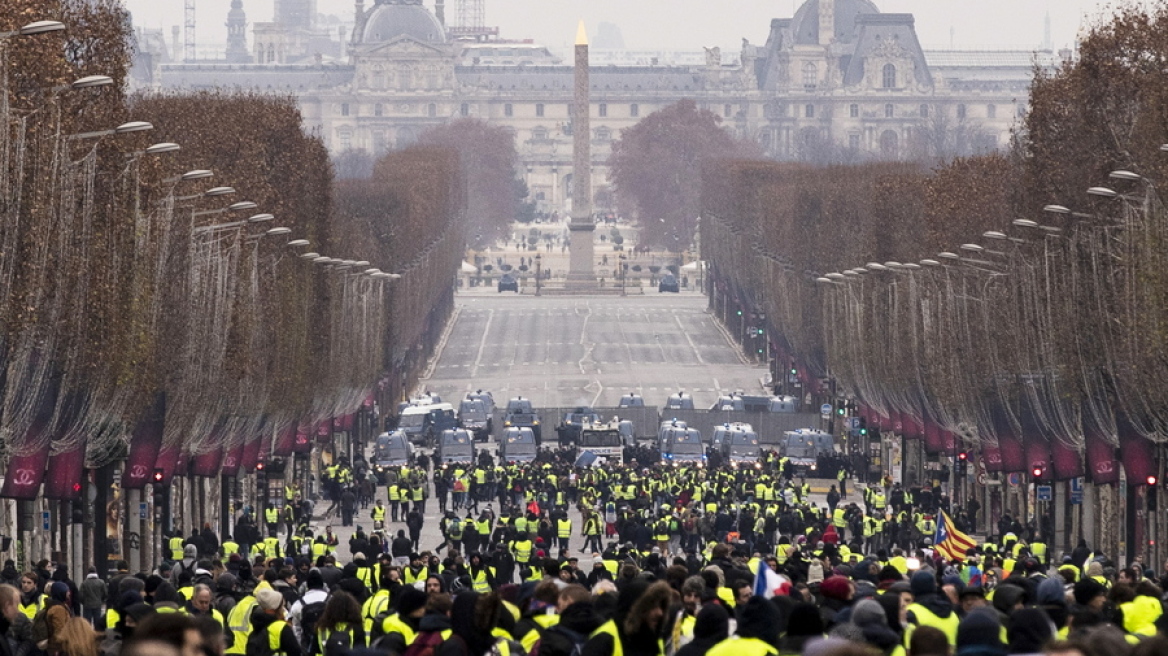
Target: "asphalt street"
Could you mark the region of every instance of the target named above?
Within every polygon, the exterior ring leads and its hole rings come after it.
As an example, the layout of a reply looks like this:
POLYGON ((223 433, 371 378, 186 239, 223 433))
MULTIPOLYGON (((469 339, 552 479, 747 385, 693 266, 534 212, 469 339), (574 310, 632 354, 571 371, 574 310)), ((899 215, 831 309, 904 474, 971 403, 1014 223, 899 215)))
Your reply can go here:
MULTIPOLYGON (((761 393, 760 379, 765 375, 765 367, 745 363, 706 307, 705 297, 695 293, 638 295, 625 297, 545 296, 541 297, 473 291, 457 295, 457 312, 418 391, 428 390, 456 403, 465 392, 479 389, 491 391, 498 404, 518 395, 532 399, 536 406, 592 405, 596 407, 615 406, 623 392, 640 392, 648 405, 662 405, 667 395, 680 390, 692 393, 697 407, 709 407, 721 392, 761 393)), ((427 502, 421 549, 434 550, 442 541, 437 500, 430 498, 427 502)), ((572 509, 571 554, 580 556, 582 567, 590 568, 591 554, 578 553, 583 544, 581 514, 572 509)), ((336 515, 313 523, 317 531, 330 524, 343 540, 348 540, 354 529, 341 527, 336 515)), ((361 509, 355 524, 371 530, 370 509, 361 509)), ((404 527, 404 521, 388 525, 391 536, 404 527)), ((344 542, 338 551, 345 560, 350 555, 344 542)), ((378 498, 387 499, 384 486, 377 491, 378 498)), ((822 505, 822 492, 812 496, 822 505)), ((321 502, 318 513, 327 508, 328 502, 321 502)), ((827 481, 812 483, 825 489, 827 481)))
POLYGON ((710 407, 720 392, 760 393, 765 367, 745 364, 706 308, 706 299, 698 294, 648 294, 624 297, 521 296, 493 293, 459 293, 456 316, 429 375, 421 383, 424 388, 456 402, 465 392, 479 389, 491 391, 498 404, 518 395, 530 398, 538 406, 591 405, 597 407, 615 407, 623 392, 639 392, 649 405, 662 405, 669 394, 679 391, 692 393, 697 407, 710 407))

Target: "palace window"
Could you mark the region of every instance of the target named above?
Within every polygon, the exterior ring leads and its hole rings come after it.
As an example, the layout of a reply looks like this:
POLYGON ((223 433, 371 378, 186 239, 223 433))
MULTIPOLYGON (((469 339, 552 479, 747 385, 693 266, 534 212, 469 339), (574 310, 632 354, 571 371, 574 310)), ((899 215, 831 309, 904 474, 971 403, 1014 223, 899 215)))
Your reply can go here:
POLYGON ((892 64, 886 64, 883 68, 883 77, 882 84, 883 88, 896 88, 896 67, 892 64))

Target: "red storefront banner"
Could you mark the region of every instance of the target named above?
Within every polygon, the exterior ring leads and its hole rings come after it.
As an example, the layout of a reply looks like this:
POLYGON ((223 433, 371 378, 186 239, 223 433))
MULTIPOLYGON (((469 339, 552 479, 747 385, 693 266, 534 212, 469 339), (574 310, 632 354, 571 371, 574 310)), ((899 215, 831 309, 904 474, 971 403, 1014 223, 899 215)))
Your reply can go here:
POLYGON ((228 476, 234 476, 238 475, 245 445, 240 441, 237 445, 226 450, 224 454, 222 466, 222 474, 228 476))
POLYGON ((280 456, 285 457, 291 455, 293 451, 293 447, 296 441, 297 425, 292 423, 278 433, 273 452, 273 456, 280 456))
POLYGON ((1092 482, 1096 484, 1113 484, 1119 481, 1119 467, 1114 458, 1114 447, 1107 441, 1105 436, 1089 420, 1084 422, 1087 460, 1089 464, 1088 471, 1092 482))
POLYGON ((1054 473, 1057 480, 1066 480, 1084 475, 1083 459, 1079 451, 1068 446, 1056 438, 1051 443, 1051 449, 1054 473))
MULTIPOLYGON (((159 483, 163 486, 167 486, 171 484, 176 471, 181 449, 178 447, 165 447, 160 450, 155 466, 155 468, 162 470, 162 479, 159 483)), ((150 479, 153 483, 153 478, 150 479)))
POLYGON ((988 472, 999 472, 1003 471, 1003 462, 1000 447, 987 445, 983 449, 983 463, 988 472))
POLYGON ((197 476, 204 477, 214 477, 218 476, 223 457, 223 449, 222 444, 205 453, 192 457, 190 466, 192 473, 197 476))
POLYGON ((164 393, 159 393, 152 407, 136 422, 131 435, 128 457, 121 481, 122 487, 126 489, 140 489, 152 481, 153 471, 156 465, 162 444, 165 422, 166 402, 164 393))
POLYGON ((79 500, 81 496, 81 484, 84 467, 85 455, 85 449, 83 445, 67 451, 51 456, 48 461, 48 469, 53 474, 45 480, 44 495, 46 499, 63 500, 79 500))
POLYGON ((244 446, 240 463, 240 466, 245 474, 253 471, 259 461, 259 455, 262 441, 262 437, 257 434, 248 441, 244 446))

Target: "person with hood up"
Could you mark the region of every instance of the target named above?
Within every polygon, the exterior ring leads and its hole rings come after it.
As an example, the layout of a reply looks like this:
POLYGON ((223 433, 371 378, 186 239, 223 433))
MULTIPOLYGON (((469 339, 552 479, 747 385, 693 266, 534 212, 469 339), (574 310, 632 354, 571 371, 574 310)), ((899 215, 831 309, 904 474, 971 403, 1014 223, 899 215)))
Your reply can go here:
POLYGON ((251 632, 246 645, 246 654, 250 655, 273 653, 278 653, 284 656, 302 656, 302 649, 291 625, 285 620, 285 601, 283 595, 272 589, 264 589, 256 593, 257 604, 251 615, 251 632))
POLYGON ((193 577, 197 565, 198 553, 198 547, 193 544, 188 544, 183 547, 183 558, 172 567, 171 574, 171 581, 178 584, 181 576, 183 572, 190 572, 193 577))
POLYGON ((1056 632, 1060 631, 1066 627, 1069 614, 1066 599, 1067 594, 1065 586, 1061 578, 1050 578, 1039 584, 1037 594, 1037 602, 1040 607, 1054 624, 1056 632))
POLYGON ((932 626, 939 629, 946 634, 951 646, 956 644, 959 623, 960 621, 949 599, 938 593, 936 577, 932 571, 923 570, 913 575, 910 581, 910 588, 915 601, 908 608, 908 621, 910 628, 916 626, 932 626))
POLYGON ((900 636, 890 628, 884 606, 874 599, 864 599, 855 605, 852 611, 851 620, 861 631, 865 642, 878 648, 886 656, 904 656, 904 651, 900 636))
POLYGON ((824 631, 821 617, 818 608, 809 602, 799 602, 791 611, 787 621, 786 633, 779 642, 780 653, 784 655, 795 654, 801 654, 806 643, 823 637, 824 631))
MULTIPOLYGON (((104 656, 118 656, 124 643, 132 638, 137 626, 155 613, 154 609, 141 601, 139 596, 139 601, 123 607, 117 625, 108 627, 103 641, 100 647, 100 653, 104 656)), ((136 595, 136 593, 126 593, 136 595)))
POLYGON ((995 613, 988 609, 983 608, 974 610, 961 622, 956 635, 956 649, 955 656, 1006 656, 1007 651, 1001 637, 1001 625, 995 613))
POLYGON ((572 656, 577 645, 583 645, 603 621, 586 590, 578 590, 584 594, 572 593, 572 588, 577 586, 570 586, 561 592, 559 603, 559 622, 545 631, 539 645, 539 656, 572 656))
POLYGON ((624 584, 620 590, 613 618, 600 626, 584 646, 582 656, 660 656, 663 651, 660 635, 671 601, 672 590, 666 582, 660 581, 651 584, 642 578, 635 578, 624 584))
POLYGON ((854 595, 853 584, 846 576, 832 575, 825 579, 820 585, 820 593, 824 600, 820 608, 821 617, 826 631, 830 631, 833 626, 844 618, 837 619, 841 612, 848 608, 854 595))
POLYGON ((496 593, 481 594, 470 591, 460 593, 454 600, 452 610, 452 636, 438 647, 434 652, 435 656, 484 656, 498 641, 501 645, 500 652, 519 656, 520 647, 516 645, 512 648, 512 642, 496 638, 492 631, 499 625, 500 613, 504 607, 496 593))
POLYGON ((1041 653, 1045 645, 1055 637, 1055 625, 1043 610, 1038 608, 1022 608, 1011 613, 1011 622, 1008 634, 1008 653, 1014 655, 1025 655, 1041 653))
POLYGON ((420 620, 418 634, 412 645, 414 650, 435 649, 443 642, 450 639, 453 633, 451 620, 452 604, 452 598, 446 594, 429 595, 425 608, 425 613, 420 620))
POLYGON ((1119 604, 1117 610, 1117 615, 1122 614, 1122 628, 1128 632, 1138 637, 1149 637, 1157 634, 1156 622, 1163 613, 1163 607, 1160 599, 1163 593, 1155 584, 1147 580, 1142 580, 1135 586, 1135 598, 1119 604))
POLYGON ((427 594, 412 586, 404 586, 395 602, 397 611, 387 617, 379 624, 375 622, 373 631, 384 635, 378 646, 382 649, 394 654, 402 654, 409 645, 413 642, 420 627, 420 621, 425 613, 427 594))
POLYGON ((708 656, 765 656, 777 654, 780 616, 777 607, 761 596, 753 596, 739 609, 736 635, 719 643, 708 652, 708 656))
POLYGON ((1007 581, 995 588, 991 607, 997 612, 999 621, 1002 625, 1004 630, 1008 631, 1010 624, 1010 615, 1016 610, 1025 607, 1027 599, 1025 589, 1007 581))
POLYGON ((684 646, 677 652, 675 656, 705 656, 714 647, 728 638, 729 634, 729 615, 721 605, 715 604, 707 604, 698 612, 693 630, 693 640, 684 646))

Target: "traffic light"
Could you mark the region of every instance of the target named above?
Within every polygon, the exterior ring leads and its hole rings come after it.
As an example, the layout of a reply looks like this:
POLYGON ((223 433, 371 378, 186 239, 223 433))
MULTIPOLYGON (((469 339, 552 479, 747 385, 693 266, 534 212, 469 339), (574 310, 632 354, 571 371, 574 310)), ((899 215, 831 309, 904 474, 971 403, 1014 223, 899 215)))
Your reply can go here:
MULTIPOLYGON (((1147 509, 1150 511, 1154 511, 1158 510, 1158 495, 1157 488, 1153 486, 1148 488, 1147 493, 1147 509)), ((1157 478, 1154 476, 1149 476, 1148 479, 1153 480, 1157 478)), ((1150 483, 1150 485, 1154 485, 1154 483, 1150 483)))
POLYGON ((1147 475, 1146 482, 1148 486, 1153 487, 1157 485, 1158 481, 1157 475, 1147 475))
POLYGON ((967 460, 969 455, 965 452, 960 452, 958 455, 958 460, 963 462, 967 460))
POLYGON ((163 468, 154 468, 153 475, 152 479, 154 484, 161 484, 164 479, 165 474, 163 468))
POLYGON ((1036 465, 1032 467, 1031 472, 1035 481, 1039 481, 1042 480, 1046 473, 1046 468, 1040 465, 1036 465))
POLYGON ((863 437, 868 435, 868 431, 866 422, 866 418, 860 416, 859 421, 859 436, 863 437))
POLYGON ((792 376, 797 376, 798 372, 796 367, 794 361, 792 361, 791 360, 789 369, 791 377, 792 376))
POLYGON ((743 314, 742 310, 737 310, 736 313, 739 317, 743 316, 743 314))
MULTIPOLYGON (((72 501, 70 504, 71 523, 79 525, 84 523, 84 507, 80 501, 72 501)), ((78 483, 77 487, 80 487, 78 483)))

